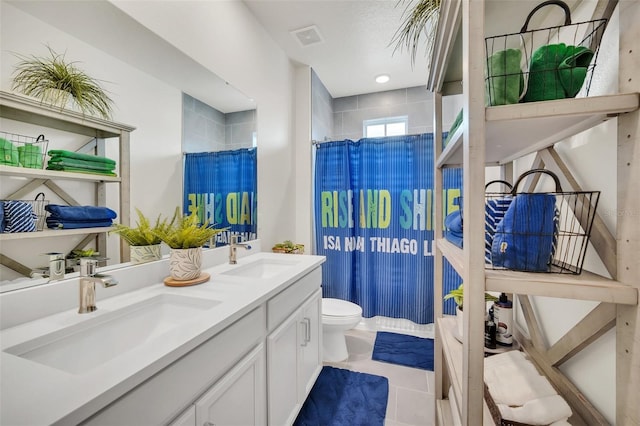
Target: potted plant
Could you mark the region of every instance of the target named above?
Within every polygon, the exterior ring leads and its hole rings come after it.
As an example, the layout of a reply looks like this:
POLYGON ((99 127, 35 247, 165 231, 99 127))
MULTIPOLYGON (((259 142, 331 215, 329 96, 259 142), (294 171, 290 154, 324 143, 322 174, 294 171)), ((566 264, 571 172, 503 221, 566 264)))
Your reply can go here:
POLYGON ((136 264, 159 260, 161 259, 161 240, 157 233, 162 225, 160 214, 156 219, 153 227, 150 221, 140 210, 136 208, 136 212, 138 216, 138 220, 135 227, 132 227, 121 224, 114 224, 114 230, 109 232, 117 234, 130 245, 131 262, 136 264))
POLYGON ((416 2, 405 0, 400 0, 396 6, 407 4, 403 13, 403 21, 400 27, 395 33, 392 39, 391 44, 395 43, 394 51, 406 49, 410 54, 412 66, 414 64, 421 38, 425 36, 425 56, 430 57, 432 53, 439 16, 441 0, 420 0, 416 2))
POLYGON ((195 279, 199 277, 201 273, 202 257, 202 246, 217 234, 226 229, 217 229, 209 226, 208 221, 201 225, 196 212, 188 216, 182 215, 178 206, 171 221, 167 223, 166 219, 162 221, 154 232, 161 240, 171 248, 170 259, 170 266, 169 266, 171 278, 177 281, 186 281, 195 279))
MULTIPOLYGON (((443 300, 453 299, 457 307, 456 312, 456 317, 457 329, 460 339, 463 335, 463 326, 464 322, 463 313, 463 299, 464 295, 463 290, 463 283, 457 288, 452 290, 444 296, 443 300)), ((489 293, 485 292, 485 302, 494 302, 499 299, 489 293)))
POLYGON ((111 112, 113 102, 101 87, 98 80, 94 79, 78 68, 75 63, 66 61, 64 54, 56 53, 51 47, 47 46, 50 55, 45 57, 16 55, 21 61, 15 67, 12 89, 63 109, 70 99, 83 114, 96 115, 109 120, 111 112))
POLYGON ((272 248, 272 251, 276 253, 297 254, 304 254, 304 244, 295 244, 289 240, 285 240, 284 242, 275 244, 272 248))
POLYGON ((79 262, 80 258, 95 257, 99 256, 99 252, 97 252, 93 249, 90 248, 85 250, 77 249, 72 250, 65 258, 65 266, 66 272, 79 272, 80 268, 79 262))

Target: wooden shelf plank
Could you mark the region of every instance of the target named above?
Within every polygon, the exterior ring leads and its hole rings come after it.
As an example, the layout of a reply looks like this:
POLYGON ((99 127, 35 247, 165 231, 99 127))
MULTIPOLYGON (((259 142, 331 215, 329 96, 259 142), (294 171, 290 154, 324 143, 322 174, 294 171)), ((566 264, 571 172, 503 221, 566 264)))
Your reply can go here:
MULTIPOLYGON (((486 277, 486 291, 492 291, 531 295, 594 301, 632 305, 638 305, 638 289, 584 270, 581 275, 549 273, 535 273, 504 270, 495 270, 487 269, 485 273, 486 277)), ((437 247, 461 276, 464 270, 463 255, 462 250, 446 240, 442 239, 437 241, 437 247)))
POLYGON ((132 132, 135 127, 90 116, 77 112, 50 106, 35 99, 17 95, 9 92, 0 91, 0 117, 56 129, 93 137, 105 138, 118 137, 124 132, 132 132))
MULTIPOLYGON (((640 95, 636 93, 600 96, 572 99, 566 99, 490 107, 485 109, 486 127, 486 164, 491 165, 507 163, 530 153, 538 151, 595 126, 619 114, 638 110, 640 103, 640 95)), ((464 141, 463 135, 456 133, 436 162, 438 167, 462 165, 462 148, 464 141)))
POLYGON ((75 235, 86 235, 91 234, 106 233, 112 230, 114 227, 98 227, 96 228, 66 229, 56 230, 50 229, 34 232, 10 233, 0 233, 0 241, 5 241, 23 239, 43 238, 52 237, 59 237, 75 235))
MULTIPOLYGON (((451 331, 456 327, 455 318, 452 317, 437 318, 438 335, 442 341, 443 353, 453 391, 453 395, 449 394, 449 398, 456 398, 458 409, 461 409, 462 393, 462 369, 464 352, 463 346, 453 335, 451 331)), ((494 425, 493 419, 485 402, 483 405, 483 425, 494 425)), ((461 412, 459 416, 461 419, 461 412)))
POLYGON ((120 182, 122 178, 98 174, 78 173, 40 169, 33 169, 29 168, 0 165, 0 175, 5 176, 25 178, 36 179, 45 179, 68 180, 80 181, 101 182, 120 182))

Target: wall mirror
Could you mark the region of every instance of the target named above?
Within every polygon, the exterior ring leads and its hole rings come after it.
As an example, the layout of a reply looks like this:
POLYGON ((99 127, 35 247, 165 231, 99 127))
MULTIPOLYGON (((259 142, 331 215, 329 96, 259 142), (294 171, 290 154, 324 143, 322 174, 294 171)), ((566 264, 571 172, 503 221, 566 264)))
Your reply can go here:
MULTIPOLYGON (((190 105, 194 114, 180 117, 181 111, 175 110, 175 117, 183 122, 183 140, 174 142, 179 144, 184 157, 191 153, 236 151, 240 149, 257 149, 256 126, 257 109, 254 100, 147 29, 110 2, 34 1, 30 2, 2 2, 13 9, 30 16, 30 23, 35 19, 47 24, 38 31, 39 43, 53 42, 62 46, 70 38, 81 40, 88 45, 91 53, 89 60, 98 61, 105 66, 115 59, 136 68, 176 89, 176 93, 182 97, 183 115, 185 106, 190 105), (212 115, 214 110, 222 116, 221 128, 206 122, 202 128, 197 116, 200 113, 212 115), (196 136, 203 130, 216 133, 216 140, 200 139, 196 136), (46 32, 45 28, 53 28, 50 34, 46 32)), ((230 196, 203 191, 195 195, 193 205, 187 203, 189 195, 184 193, 183 205, 188 209, 194 207, 202 211, 205 218, 216 224, 220 224, 215 213, 225 207, 224 218, 241 225, 254 224, 255 193, 240 187, 230 196), (199 196, 202 203, 196 203, 199 196), (217 197, 221 203, 214 203, 217 197)), ((25 277, 4 264, 0 268, 0 293, 46 283, 49 279, 25 277)), ((47 258, 39 253, 53 250, 43 249, 36 241, 37 248, 22 247, 24 260, 12 249, 8 249, 11 256, 21 260, 22 264, 35 267, 47 265, 47 258)), ((7 68, 10 60, 16 62, 9 52, 16 51, 16 43, 10 41, 19 35, 8 33, 3 28, 0 46, 7 68)), ((141 125, 123 115, 116 120, 138 127, 131 136, 135 139, 140 133, 141 125)), ((108 270, 122 267, 117 262, 109 261, 108 270)), ((224 244, 229 236, 221 235, 220 244, 224 244)), ((67 273, 64 278, 74 278, 78 273, 67 273)), ((246 237, 255 237, 255 233, 246 233, 246 237)), ((4 76, 3 90, 8 89, 4 76)), ((113 76, 116 81, 124 76, 113 76)), ((163 112, 160 104, 157 111, 163 112)), ((137 167, 134 161, 130 166, 137 167)))

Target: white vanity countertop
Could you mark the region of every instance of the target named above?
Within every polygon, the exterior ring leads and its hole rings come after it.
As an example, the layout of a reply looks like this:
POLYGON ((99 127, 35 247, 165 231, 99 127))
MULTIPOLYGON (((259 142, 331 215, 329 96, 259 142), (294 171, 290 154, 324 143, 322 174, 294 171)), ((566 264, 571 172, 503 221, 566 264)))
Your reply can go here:
MULTIPOLYGON (((212 275, 209 282, 189 287, 169 287, 159 283, 113 297, 97 301, 98 310, 89 314, 78 315, 77 309, 69 310, 0 331, 0 393, 1 397, 0 424, 11 425, 76 424, 110 403, 215 335, 323 263, 325 258, 321 256, 287 255, 262 252, 238 259, 238 265, 223 264, 204 270, 212 275), (217 305, 154 337, 83 373, 73 374, 4 351, 15 346, 55 331, 108 313, 160 294, 172 294, 219 301, 217 305), (290 261, 295 259, 295 264, 285 271, 268 278, 251 278, 239 276, 221 275, 222 272, 249 264, 261 259, 290 261)), ((127 285, 122 278, 119 285, 127 285)))

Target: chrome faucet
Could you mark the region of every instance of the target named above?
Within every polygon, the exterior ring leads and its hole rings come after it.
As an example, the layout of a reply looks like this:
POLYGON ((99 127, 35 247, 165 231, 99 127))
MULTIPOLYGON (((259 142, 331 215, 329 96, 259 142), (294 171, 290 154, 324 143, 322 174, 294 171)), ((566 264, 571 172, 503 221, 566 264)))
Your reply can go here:
POLYGON ((242 247, 248 250, 252 247, 247 243, 239 243, 241 237, 238 235, 233 235, 230 237, 229 254, 229 264, 237 264, 236 256, 238 247, 242 247))
POLYGON ((95 311, 97 308, 95 300, 95 284, 97 283, 102 284, 103 287, 109 287, 117 285, 118 281, 114 278, 112 276, 96 273, 96 266, 99 259, 91 258, 80 258, 79 301, 79 307, 78 314, 87 313, 95 311))

